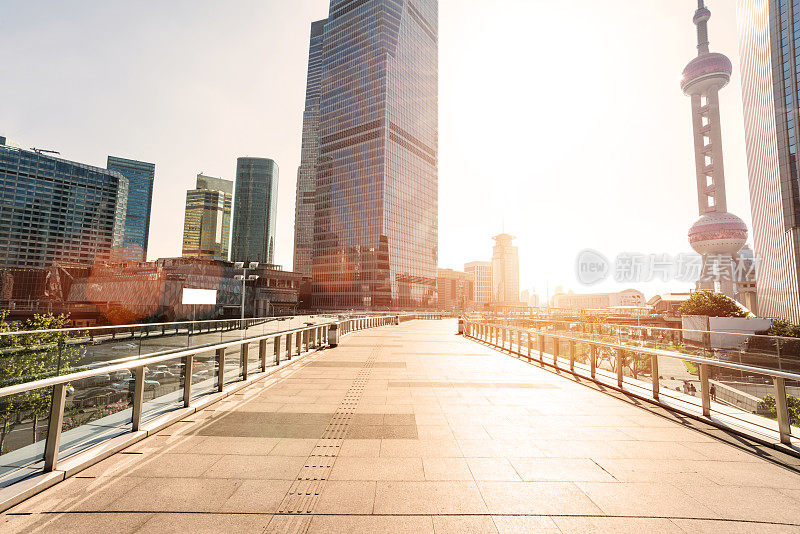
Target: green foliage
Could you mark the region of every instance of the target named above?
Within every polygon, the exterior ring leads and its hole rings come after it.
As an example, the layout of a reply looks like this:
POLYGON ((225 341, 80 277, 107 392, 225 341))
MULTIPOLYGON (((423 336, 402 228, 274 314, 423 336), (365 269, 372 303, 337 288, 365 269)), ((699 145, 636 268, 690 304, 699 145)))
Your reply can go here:
MULTIPOLYGON (((65 315, 37 315, 21 324, 7 322, 8 312, 3 310, 0 314, 0 332, 13 334, 0 336, 0 388, 68 373, 71 366, 84 354, 85 349, 69 342, 75 337, 61 330, 68 325, 69 318, 65 315), (33 331, 33 333, 15 335, 14 332, 33 331)), ((33 419, 34 435, 36 431, 36 421, 49 412, 53 388, 42 388, 35 390, 0 398, 0 452, 6 436, 23 417, 33 419)))
POLYGON ((791 321, 784 319, 773 319, 771 328, 766 333, 767 335, 776 336, 787 337, 800 338, 800 325, 792 323, 791 321))
POLYGON ((703 315, 711 317, 746 317, 747 315, 738 305, 734 300, 724 295, 710 291, 703 291, 695 293, 681 305, 678 311, 682 315, 703 315))
MULTIPOLYGON (((787 395, 787 404, 790 424, 794 426, 800 426, 800 399, 791 395, 787 395)), ((777 418, 777 410, 775 397, 771 394, 764 397, 763 400, 758 403, 758 409, 773 418, 777 418)))

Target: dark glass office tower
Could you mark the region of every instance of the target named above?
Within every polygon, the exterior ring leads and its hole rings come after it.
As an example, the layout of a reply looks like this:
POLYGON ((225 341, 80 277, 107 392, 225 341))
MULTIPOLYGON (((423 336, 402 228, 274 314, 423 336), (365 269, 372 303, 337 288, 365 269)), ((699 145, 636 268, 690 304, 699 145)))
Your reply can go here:
POLYGON ((279 170, 277 164, 271 159, 243 157, 237 159, 237 169, 235 187, 231 257, 231 261, 274 263, 275 227, 277 209, 278 181, 279 170))
POLYGON ((313 281, 312 300, 317 306, 342 308, 427 307, 435 304, 438 231, 438 0, 331 0, 329 16, 323 30, 319 141, 316 176, 312 262, 313 281))
POLYGON ((324 28, 326 20, 312 23, 310 40, 306 97, 302 132, 301 163, 298 169, 295 218, 294 271, 307 276, 312 276, 312 262, 315 196, 317 164, 319 153, 319 130, 322 60, 324 28))
POLYGON ((117 259, 116 253, 123 242, 129 181, 118 172, 73 162, 31 151, 0 145, 0 268, 49 268, 54 263, 89 266, 98 261, 117 259))
POLYGON ((148 242, 155 168, 155 164, 140 161, 108 156, 107 163, 107 168, 119 172, 128 179, 129 186, 125 228, 122 249, 123 258, 133 261, 146 261, 148 242))

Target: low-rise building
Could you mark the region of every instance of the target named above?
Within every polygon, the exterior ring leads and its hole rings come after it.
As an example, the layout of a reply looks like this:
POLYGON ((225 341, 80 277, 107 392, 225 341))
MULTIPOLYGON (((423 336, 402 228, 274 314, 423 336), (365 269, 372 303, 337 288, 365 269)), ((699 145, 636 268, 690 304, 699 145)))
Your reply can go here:
POLYGON ((438 269, 437 276, 438 304, 439 309, 449 311, 463 311, 469 308, 473 301, 473 276, 467 273, 448 269, 438 269))
POLYGON ((614 293, 605 293, 577 294, 570 291, 569 293, 557 293, 552 297, 553 307, 559 309, 588 310, 604 310, 610 308, 623 306, 628 307, 645 305, 645 298, 643 293, 634 289, 629 289, 614 293))

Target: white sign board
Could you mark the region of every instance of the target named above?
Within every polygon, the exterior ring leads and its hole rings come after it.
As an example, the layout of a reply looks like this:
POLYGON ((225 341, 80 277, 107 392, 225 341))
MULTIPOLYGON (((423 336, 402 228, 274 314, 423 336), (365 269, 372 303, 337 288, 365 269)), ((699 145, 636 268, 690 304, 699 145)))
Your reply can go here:
POLYGON ((195 289, 183 288, 182 303, 184 305, 215 305, 217 302, 217 290, 195 289))

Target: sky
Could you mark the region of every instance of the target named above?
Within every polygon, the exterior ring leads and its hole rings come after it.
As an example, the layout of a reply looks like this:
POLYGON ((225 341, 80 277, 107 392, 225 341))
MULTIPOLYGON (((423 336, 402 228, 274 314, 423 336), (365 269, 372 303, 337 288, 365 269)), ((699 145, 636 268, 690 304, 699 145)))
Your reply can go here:
MULTIPOLYGON (((680 90, 680 72, 696 54, 695 0, 558 0, 440 0, 439 26, 439 266, 461 270, 465 262, 491 259, 492 237, 504 230, 518 238, 521 286, 544 296, 559 286, 579 292, 614 291, 634 286, 649 296, 665 290, 689 290, 690 284, 678 281, 605 282, 585 287, 576 277, 576 258, 583 249, 595 250, 612 260, 619 254, 678 254, 690 252, 685 233, 698 216, 689 100, 680 90)), ((65 158, 104 167, 108 154, 156 163, 156 176, 148 258, 180 256, 185 193, 199 172, 234 180, 237 156, 273 157, 280 167, 276 262, 291 269, 296 175, 299 160, 310 23, 327 16, 328 0, 140 0, 133 2, 98 0, 0 0, 0 133, 21 146, 57 150, 65 158)), ((730 0, 709 0, 711 50, 727 54, 734 63, 734 79, 720 94, 729 210, 750 223, 735 6, 730 0)))

